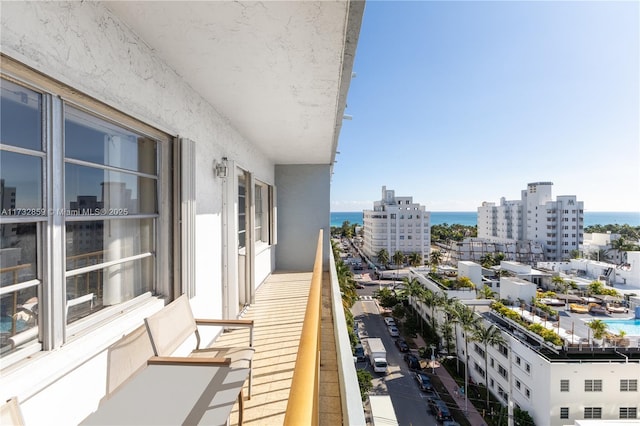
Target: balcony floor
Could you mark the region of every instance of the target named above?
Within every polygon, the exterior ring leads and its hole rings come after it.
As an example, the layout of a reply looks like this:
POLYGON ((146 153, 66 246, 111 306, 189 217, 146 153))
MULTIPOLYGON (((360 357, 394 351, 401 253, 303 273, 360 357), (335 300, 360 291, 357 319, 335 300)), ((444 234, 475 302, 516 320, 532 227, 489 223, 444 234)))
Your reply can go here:
MULTIPOLYGON (((253 366, 253 391, 251 400, 247 400, 248 384, 244 388, 245 402, 243 424, 250 425, 283 425, 308 296, 312 272, 279 272, 271 275, 256 292, 256 302, 248 308, 242 318, 254 320, 254 346, 256 350, 253 366)), ((321 369, 320 378, 320 424, 333 425, 342 425, 342 417, 332 313, 330 307, 330 276, 326 272, 323 276, 321 369)), ((223 334, 217 339, 216 346, 247 344, 247 335, 245 330, 234 330, 223 334)), ((229 423, 233 425, 238 425, 238 405, 236 402, 229 423)))

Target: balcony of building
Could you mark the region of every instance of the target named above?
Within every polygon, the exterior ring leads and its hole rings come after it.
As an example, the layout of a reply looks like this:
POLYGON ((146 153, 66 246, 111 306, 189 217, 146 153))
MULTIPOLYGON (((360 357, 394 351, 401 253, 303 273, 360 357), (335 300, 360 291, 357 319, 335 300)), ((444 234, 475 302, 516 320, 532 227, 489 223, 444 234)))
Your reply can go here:
MULTIPOLYGON (((271 425, 296 424, 291 411, 298 407, 292 406, 290 398, 294 392, 302 392, 292 384, 296 370, 314 369, 313 365, 307 365, 298 359, 305 318, 309 309, 310 292, 314 279, 314 271, 292 272, 276 271, 256 291, 256 301, 245 310, 242 318, 254 320, 253 338, 255 350, 252 397, 244 402, 243 425, 271 425), (285 422, 287 415, 291 417, 285 422)), ((315 398, 312 393, 305 395, 307 402, 318 409, 319 425, 364 425, 365 421, 353 357, 344 316, 333 256, 331 258, 329 271, 323 271, 319 280, 321 287, 319 385, 319 394, 315 398)), ((246 329, 228 331, 216 340, 216 346, 236 346, 247 340, 246 329)), ((230 418, 230 424, 238 425, 239 406, 236 402, 230 418)))

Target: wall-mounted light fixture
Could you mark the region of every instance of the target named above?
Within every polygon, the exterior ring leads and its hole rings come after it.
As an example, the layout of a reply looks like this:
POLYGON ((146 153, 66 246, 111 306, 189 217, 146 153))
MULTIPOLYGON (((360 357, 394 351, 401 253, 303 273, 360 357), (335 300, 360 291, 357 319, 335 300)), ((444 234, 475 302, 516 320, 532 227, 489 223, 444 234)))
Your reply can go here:
POLYGON ((214 173, 216 177, 222 178, 226 178, 228 175, 227 157, 222 157, 221 161, 220 162, 214 161, 214 173))

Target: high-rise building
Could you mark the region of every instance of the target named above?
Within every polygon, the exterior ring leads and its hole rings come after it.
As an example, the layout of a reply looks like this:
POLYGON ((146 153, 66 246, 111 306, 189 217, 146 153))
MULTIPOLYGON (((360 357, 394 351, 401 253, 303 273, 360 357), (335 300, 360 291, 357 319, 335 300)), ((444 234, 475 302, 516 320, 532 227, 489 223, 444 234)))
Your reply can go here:
POLYGON ((554 261, 569 259, 573 250, 578 250, 583 240, 584 217, 583 202, 577 200, 576 195, 568 195, 558 196, 554 202, 552 195, 552 182, 536 182, 527 184, 527 189, 522 191, 520 200, 507 201, 504 197, 500 199, 500 204, 485 202, 478 208, 478 237, 505 244, 529 242, 543 246, 545 260, 554 261))
POLYGON ((396 198, 394 190, 388 190, 383 185, 382 190, 382 197, 380 201, 375 201, 373 210, 364 210, 363 214, 364 236, 363 250, 367 256, 374 257, 380 250, 385 249, 391 257, 396 251, 400 251, 407 255, 418 252, 424 261, 428 257, 430 250, 430 212, 425 211, 425 206, 413 202, 413 197, 404 196, 396 198))

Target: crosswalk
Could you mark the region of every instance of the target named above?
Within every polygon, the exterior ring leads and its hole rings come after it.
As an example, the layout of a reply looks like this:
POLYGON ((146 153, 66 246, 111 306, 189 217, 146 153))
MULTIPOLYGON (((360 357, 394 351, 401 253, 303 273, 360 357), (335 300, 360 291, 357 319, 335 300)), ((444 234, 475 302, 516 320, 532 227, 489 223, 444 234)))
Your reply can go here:
POLYGON ((372 296, 366 295, 361 295, 360 297, 359 295, 359 300, 370 301, 374 300, 372 296))

